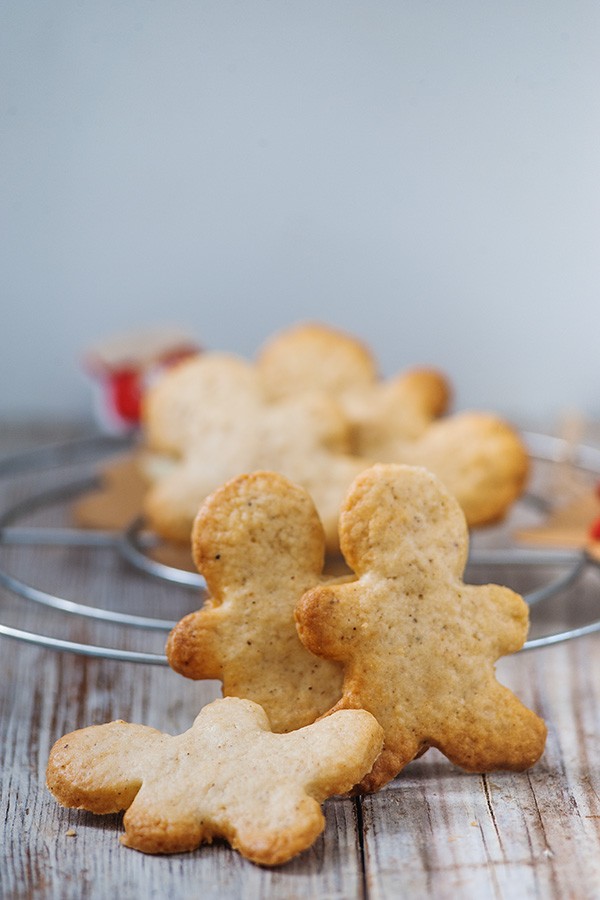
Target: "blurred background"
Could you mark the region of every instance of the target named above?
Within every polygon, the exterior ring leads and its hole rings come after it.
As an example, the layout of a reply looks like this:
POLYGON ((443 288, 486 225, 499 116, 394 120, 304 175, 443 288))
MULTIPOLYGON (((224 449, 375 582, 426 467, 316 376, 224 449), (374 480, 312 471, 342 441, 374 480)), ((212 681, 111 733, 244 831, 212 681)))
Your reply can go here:
POLYGON ((441 367, 455 384, 455 406, 494 409, 520 422, 551 424, 568 409, 600 420, 600 5, 590 0, 489 1, 485 0, 300 0, 118 0, 4 0, 0 6, 0 194, 2 203, 0 417, 84 418, 90 414, 90 390, 80 362, 88 346, 107 336, 157 325, 181 327, 208 349, 226 349, 252 358, 268 335, 299 320, 321 320, 351 332, 370 344, 385 375, 416 363, 441 367))

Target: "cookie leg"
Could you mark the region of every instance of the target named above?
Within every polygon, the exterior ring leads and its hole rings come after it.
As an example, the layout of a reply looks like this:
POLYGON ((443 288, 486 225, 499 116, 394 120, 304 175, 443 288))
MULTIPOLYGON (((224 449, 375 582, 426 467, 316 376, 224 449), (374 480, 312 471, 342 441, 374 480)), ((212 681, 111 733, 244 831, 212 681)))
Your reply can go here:
POLYGON ((186 792, 173 793, 170 797, 165 791, 164 782, 158 785, 149 780, 143 785, 132 804, 125 814, 123 821, 125 832, 121 840, 124 845, 143 852, 156 854, 165 853, 186 852, 196 848, 203 842, 210 842, 214 833, 209 822, 204 821, 193 802, 193 790, 191 798, 186 792))
POLYGON ((245 857, 258 864, 271 866, 280 864, 309 847, 323 830, 325 825, 325 820, 319 804, 316 800, 296 792, 287 790, 277 792, 277 803, 268 803, 269 816, 260 814, 237 819, 234 828, 224 829, 223 835, 234 849, 238 850, 245 857))
POLYGON ((502 769, 520 771, 527 769, 537 761, 543 752, 547 733, 545 723, 535 713, 528 709, 506 688, 498 684, 495 690, 488 689, 486 693, 471 699, 466 709, 453 713, 450 734, 439 733, 431 742, 454 763, 467 771, 482 772, 502 769))

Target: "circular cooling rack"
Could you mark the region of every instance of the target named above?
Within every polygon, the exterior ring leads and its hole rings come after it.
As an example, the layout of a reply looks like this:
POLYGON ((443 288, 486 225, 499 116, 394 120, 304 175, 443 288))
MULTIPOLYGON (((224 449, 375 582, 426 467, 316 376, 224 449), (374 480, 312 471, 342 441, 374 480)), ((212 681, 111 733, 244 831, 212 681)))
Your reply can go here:
MULTIPOLYGON (((151 615, 144 615, 127 608, 113 609, 100 601, 80 602, 61 595, 66 591, 35 586, 10 569, 0 551, 0 604, 3 595, 41 605, 57 614, 67 614, 91 626, 105 625, 163 633, 163 639, 179 619, 170 599, 175 591, 193 588, 193 597, 185 597, 192 610, 199 607, 205 592, 203 579, 199 574, 158 561, 153 555, 159 543, 138 518, 124 531, 106 531, 49 525, 24 524, 34 513, 68 503, 98 485, 97 459, 128 446, 132 442, 96 437, 38 449, 0 461, 0 479, 22 478, 62 465, 68 480, 50 488, 35 490, 0 511, 0 549, 21 552, 37 547, 69 548, 72 560, 89 560, 89 554, 108 551, 115 565, 125 567, 123 577, 130 585, 132 579, 143 582, 144 596, 156 594, 151 615), (75 477, 81 463, 93 458, 93 474, 75 477)), ((530 607, 531 635, 522 650, 544 647, 599 631, 600 565, 585 550, 533 549, 515 545, 513 534, 520 524, 542 523, 551 510, 546 487, 558 468, 568 464, 569 471, 593 484, 600 478, 600 450, 586 445, 573 446, 562 439, 534 433, 524 433, 534 469, 531 490, 520 499, 502 526, 473 531, 465 582, 505 584, 522 594, 530 607)), ((167 666, 165 654, 132 649, 121 649, 96 643, 87 626, 85 641, 73 641, 0 623, 0 636, 60 651, 113 660, 167 666)), ((94 577, 86 586, 86 593, 94 588, 94 577)), ((125 608, 130 591, 122 590, 125 608)))

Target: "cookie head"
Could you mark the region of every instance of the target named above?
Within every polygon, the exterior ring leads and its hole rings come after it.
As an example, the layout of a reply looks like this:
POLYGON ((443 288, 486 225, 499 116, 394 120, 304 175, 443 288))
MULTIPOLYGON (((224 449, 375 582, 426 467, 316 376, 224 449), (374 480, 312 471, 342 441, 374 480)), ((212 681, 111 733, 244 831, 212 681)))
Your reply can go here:
POLYGON ((273 586, 307 577, 319 579, 324 563, 324 537, 322 525, 314 505, 307 492, 278 473, 259 471, 232 479, 209 496, 195 518, 192 534, 192 551, 195 564, 206 580, 210 595, 215 600, 221 600, 225 591, 239 590, 252 583, 257 592, 271 590, 273 586))
POLYGON ((268 393, 274 397, 288 396, 313 390, 322 391, 339 398, 357 388, 361 389, 374 383, 378 376, 376 363, 369 349, 360 340, 342 331, 320 323, 310 322, 296 325, 271 337, 262 348, 257 359, 257 366, 268 393))
POLYGON ((380 464, 368 469, 356 478, 349 492, 340 519, 342 551, 348 564, 357 575, 375 571, 383 577, 397 577, 402 568, 429 578, 439 577, 440 572, 447 571, 458 577, 464 569, 468 552, 467 524, 461 509, 433 476, 424 469, 405 466, 392 466, 380 464))
POLYGON ((220 353, 205 353, 184 360, 165 372, 151 385, 144 398, 142 417, 145 444, 151 451, 181 456, 189 445, 203 439, 203 429, 210 428, 214 429, 231 420, 232 404, 241 410, 246 410, 256 403, 255 375, 252 367, 242 359, 232 354, 220 353))

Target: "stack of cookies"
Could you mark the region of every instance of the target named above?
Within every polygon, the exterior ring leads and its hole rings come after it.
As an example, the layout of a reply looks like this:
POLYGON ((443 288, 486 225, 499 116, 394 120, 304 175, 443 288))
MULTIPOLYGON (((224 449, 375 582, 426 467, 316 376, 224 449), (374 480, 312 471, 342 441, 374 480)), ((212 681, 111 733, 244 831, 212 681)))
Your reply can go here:
POLYGON ((260 470, 277 471, 309 490, 325 528, 328 551, 336 552, 339 547, 337 520, 349 483, 362 471, 379 461, 423 466, 437 475, 459 502, 470 526, 484 525, 502 518, 523 489, 528 471, 528 454, 519 436, 511 426, 496 415, 477 411, 448 415, 451 387, 443 374, 433 369, 411 369, 389 379, 380 378, 374 357, 358 339, 320 324, 298 325, 271 338, 252 363, 227 354, 207 353, 189 359, 167 373, 147 394, 143 412, 145 452, 142 465, 150 484, 143 508, 152 528, 166 539, 188 543, 193 520, 201 502, 221 484, 238 474, 260 470))

